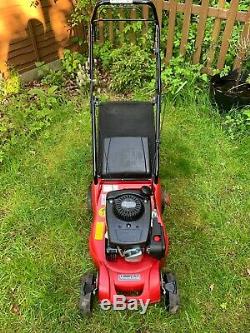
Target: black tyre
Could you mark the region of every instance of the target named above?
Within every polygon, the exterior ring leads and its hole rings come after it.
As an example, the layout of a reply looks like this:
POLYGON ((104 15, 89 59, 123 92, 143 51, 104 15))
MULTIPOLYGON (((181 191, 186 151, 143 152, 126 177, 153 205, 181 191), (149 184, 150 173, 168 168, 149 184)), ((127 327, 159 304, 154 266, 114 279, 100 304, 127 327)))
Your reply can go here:
POLYGON ((170 272, 166 272, 168 273, 163 273, 163 281, 164 297, 164 301, 167 312, 168 310, 171 314, 175 314, 178 310, 180 305, 180 300, 179 293, 177 285, 177 282, 174 274, 170 272))
POLYGON ((165 205, 165 199, 166 193, 165 189, 162 188, 161 193, 161 212, 163 215, 165 208, 166 203, 165 205))
POLYGON ((91 190, 92 188, 92 184, 90 184, 88 188, 87 197, 87 208, 89 212, 92 212, 92 190, 91 190))
POLYGON ((81 279, 80 294, 80 300, 79 307, 81 315, 87 315, 91 314, 93 307, 94 296, 94 292, 96 287, 96 276, 92 273, 88 273, 84 275, 83 275, 81 279))
POLYGON ((165 210, 166 205, 168 207, 170 207, 170 203, 171 199, 169 191, 168 193, 165 189, 162 189, 161 192, 161 213, 163 214, 165 210))

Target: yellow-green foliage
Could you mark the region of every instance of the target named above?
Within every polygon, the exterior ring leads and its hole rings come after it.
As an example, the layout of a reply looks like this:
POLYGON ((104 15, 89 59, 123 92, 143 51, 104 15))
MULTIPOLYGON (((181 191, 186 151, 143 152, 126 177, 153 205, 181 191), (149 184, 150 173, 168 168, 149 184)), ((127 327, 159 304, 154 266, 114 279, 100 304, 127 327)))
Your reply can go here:
POLYGON ((12 72, 14 73, 11 73, 10 77, 6 79, 2 78, 0 78, 0 99, 7 97, 7 96, 19 93, 21 88, 21 81, 20 76, 16 73, 12 72))

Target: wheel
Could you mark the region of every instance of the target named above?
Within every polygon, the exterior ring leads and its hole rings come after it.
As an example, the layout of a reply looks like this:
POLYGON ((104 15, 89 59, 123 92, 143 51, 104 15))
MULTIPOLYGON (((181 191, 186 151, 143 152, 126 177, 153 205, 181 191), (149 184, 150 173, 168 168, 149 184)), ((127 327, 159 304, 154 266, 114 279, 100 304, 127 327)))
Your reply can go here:
POLYGON ((92 212, 92 184, 90 184, 88 188, 87 197, 87 208, 89 212, 92 212))
POLYGON ((163 215, 165 208, 165 197, 166 193, 165 189, 162 188, 161 191, 161 212, 163 215))
POLYGON ((91 314, 93 306, 94 296, 94 292, 96 288, 96 278, 94 274, 92 273, 88 273, 84 275, 83 275, 81 279, 80 294, 80 301, 79 306, 80 312, 82 315, 86 315, 91 314))
POLYGON ((168 311, 172 314, 174 314, 178 311, 180 303, 179 293, 177 285, 177 282, 174 274, 170 272, 166 272, 168 273, 163 273, 162 277, 163 281, 164 299, 165 306, 167 311, 168 311))
POLYGON ((169 208, 170 204, 170 195, 166 190, 162 188, 161 193, 161 212, 163 215, 166 206, 168 206, 169 208))

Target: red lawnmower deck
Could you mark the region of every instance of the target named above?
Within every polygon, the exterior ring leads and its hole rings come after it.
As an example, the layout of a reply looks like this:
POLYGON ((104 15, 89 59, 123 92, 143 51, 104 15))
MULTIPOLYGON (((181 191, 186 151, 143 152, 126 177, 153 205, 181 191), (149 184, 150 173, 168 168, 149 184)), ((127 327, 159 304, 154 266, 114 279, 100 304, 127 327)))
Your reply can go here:
MULTIPOLYGON (((161 297, 161 278, 159 273, 163 262, 146 254, 142 258, 141 262, 130 263, 120 257, 115 261, 107 261, 105 254, 105 238, 106 226, 105 203, 107 192, 111 190, 128 189, 139 189, 143 186, 151 186, 151 181, 123 181, 111 182, 100 179, 96 186, 93 182, 92 190, 93 223, 91 227, 91 233, 89 242, 91 255, 95 263, 99 270, 97 285, 98 285, 98 297, 100 301, 107 299, 112 303, 114 295, 121 294, 128 295, 127 299, 131 298, 136 299, 141 298, 145 303, 149 298, 151 303, 159 302, 161 297)), ((153 209, 161 208, 162 199, 161 196, 161 189, 159 184, 154 186, 154 197, 152 197, 152 205, 153 209)), ((166 248, 165 252, 167 256, 168 242, 168 238, 165 232, 164 233, 166 248)), ((158 209, 159 223, 163 226, 161 211, 158 209)))

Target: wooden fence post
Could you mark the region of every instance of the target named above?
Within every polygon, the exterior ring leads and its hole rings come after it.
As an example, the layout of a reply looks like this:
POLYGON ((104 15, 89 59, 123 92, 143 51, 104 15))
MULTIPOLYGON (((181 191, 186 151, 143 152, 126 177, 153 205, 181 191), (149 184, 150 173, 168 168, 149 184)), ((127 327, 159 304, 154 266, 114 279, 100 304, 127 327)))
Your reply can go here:
POLYGON ((192 12, 192 0, 186 0, 185 5, 183 22, 182 31, 182 35, 180 47, 180 55, 183 56, 185 55, 186 51, 186 46, 188 42, 189 31, 191 14, 192 12))
POLYGON ((102 46, 104 43, 104 23, 105 22, 101 21, 99 23, 99 42, 102 46))
MULTIPOLYGON (((148 19, 149 15, 149 8, 146 4, 144 7, 143 5, 143 9, 142 11, 143 17, 144 19, 148 19)), ((143 27, 143 34, 145 34, 148 29, 148 27, 149 23, 147 22, 146 21, 143 27)))
POLYGON ((170 0, 169 11, 169 16, 168 31, 168 35, 166 49, 166 55, 164 60, 167 65, 172 57, 173 51, 174 38, 175 32, 176 10, 177 12, 177 1, 175 0, 170 0))
POLYGON ((154 1, 155 3, 156 8, 159 21, 160 28, 160 30, 162 26, 162 22, 163 10, 164 0, 156 0, 154 1))
MULTIPOLYGON (((214 59, 215 53, 216 48, 218 39, 220 34, 221 26, 221 19, 217 16, 215 19, 214 28, 212 34, 211 41, 211 45, 208 51, 207 56, 207 62, 206 67, 208 71, 211 71, 211 67, 214 59)), ((224 8, 226 0, 219 0, 218 7, 218 15, 220 10, 220 9, 224 8)))
POLYGON ((231 2, 231 6, 229 10, 228 17, 226 24, 226 25, 223 36, 222 41, 221 47, 218 59, 217 66, 218 69, 223 69, 225 62, 225 60, 228 49, 231 36, 233 30, 236 17, 237 13, 238 6, 239 4, 239 0, 232 0, 231 2))
MULTIPOLYGON (((132 31, 131 36, 131 41, 134 45, 136 41, 136 35, 135 31, 132 31)), ((136 10, 134 7, 131 11, 131 19, 136 19, 136 10)))
MULTIPOLYGON (((109 24, 109 39, 111 43, 112 45, 114 41, 114 34, 113 27, 114 25, 112 21, 110 21, 109 24)), ((109 8, 108 13, 109 17, 111 18, 113 17, 112 12, 111 8, 110 10, 109 8)))
MULTIPOLYGON (((124 40, 124 22, 120 21, 119 24, 119 30, 121 37, 120 42, 121 40, 121 44, 123 44, 124 40)), ((122 7, 119 11, 120 17, 123 18, 125 14, 124 10, 122 7)))
POLYGON ((209 4, 209 0, 202 0, 202 4, 200 9, 201 13, 200 12, 200 17, 197 29, 197 36, 195 46, 195 51, 193 57, 193 62, 194 64, 198 64, 200 61, 201 52, 203 39, 204 39, 205 32, 207 19, 209 4))

